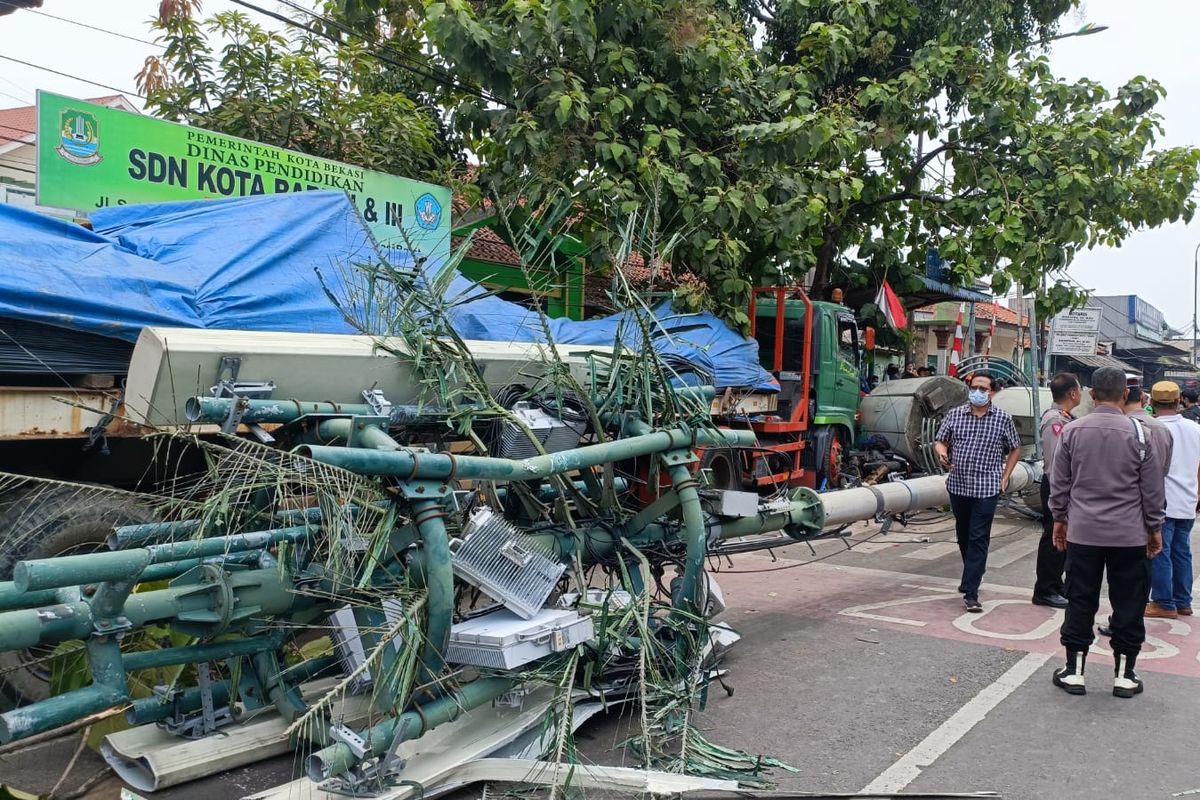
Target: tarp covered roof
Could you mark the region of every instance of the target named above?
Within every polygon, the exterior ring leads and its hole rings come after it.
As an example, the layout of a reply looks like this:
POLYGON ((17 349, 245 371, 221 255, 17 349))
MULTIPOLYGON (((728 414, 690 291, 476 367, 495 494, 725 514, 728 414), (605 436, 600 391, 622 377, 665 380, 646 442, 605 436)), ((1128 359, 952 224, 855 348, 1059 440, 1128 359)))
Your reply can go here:
MULTIPOLYGON (((241 198, 124 206, 96 210, 92 215, 93 231, 30 211, 0 204, 0 316, 133 341, 145 326, 356 334, 330 297, 350 296, 345 282, 353 264, 383 259, 400 269, 415 268, 418 262, 409 251, 380 251, 346 194, 323 191, 241 198)), ((711 314, 675 314, 665 305, 654 310, 660 322, 654 349, 685 358, 698 369, 712 374, 717 387, 776 388, 773 378, 759 366, 757 344, 733 331, 711 314)), ((519 342, 544 341, 542 321, 535 311, 490 295, 458 274, 449 290, 449 296, 477 298, 451 307, 451 322, 463 338, 519 342)), ((591 321, 551 320, 550 331, 557 343, 611 347, 616 337, 629 337, 638 326, 620 324, 629 312, 591 321)), ((423 269, 440 269, 440 265, 425 261, 423 269)))

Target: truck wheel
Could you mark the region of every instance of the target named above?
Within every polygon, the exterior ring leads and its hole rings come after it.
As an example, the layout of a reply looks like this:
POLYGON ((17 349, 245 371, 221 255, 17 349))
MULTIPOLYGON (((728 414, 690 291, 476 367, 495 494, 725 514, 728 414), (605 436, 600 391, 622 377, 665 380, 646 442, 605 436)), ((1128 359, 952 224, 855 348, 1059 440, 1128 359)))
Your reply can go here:
MULTIPOLYGON (((97 492, 91 495, 74 487, 37 485, 5 493, 0 499, 0 580, 11 580, 15 564, 22 560, 94 552, 106 548, 106 540, 116 526, 154 521, 154 515, 131 498, 97 492)), ((50 665, 47 658, 53 651, 54 647, 37 647, 21 651, 0 651, 0 705, 18 705, 43 699, 50 695, 50 665)))
POLYGON ((839 429, 834 429, 826 440, 824 451, 820 455, 821 461, 818 468, 816 484, 819 489, 830 491, 842 488, 842 477, 841 470, 845 447, 844 435, 839 429))

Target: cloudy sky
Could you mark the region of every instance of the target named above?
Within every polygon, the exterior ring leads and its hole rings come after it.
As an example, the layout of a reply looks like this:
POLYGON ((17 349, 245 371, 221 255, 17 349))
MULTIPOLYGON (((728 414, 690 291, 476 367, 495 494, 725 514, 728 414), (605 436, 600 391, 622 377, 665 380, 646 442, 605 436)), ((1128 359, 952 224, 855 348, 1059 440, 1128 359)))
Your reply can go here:
MULTIPOLYGON (((1200 45, 1200 3, 1195 0, 1084 0, 1084 5, 1064 21, 1064 31, 1089 22, 1109 28, 1095 35, 1055 42, 1051 57, 1057 73, 1068 78, 1090 76, 1114 90, 1132 75, 1146 75, 1162 81, 1169 94, 1160 108, 1167 129, 1162 146, 1195 145, 1200 137, 1200 73, 1195 66, 1200 45)), ((1169 322, 1180 329, 1191 326, 1193 296, 1193 255, 1200 242, 1200 221, 1191 229, 1181 224, 1135 233, 1121 248, 1091 251, 1080 256, 1069 271, 1073 280, 1101 294, 1138 293, 1162 310, 1169 322)), ((135 75, 154 46, 120 38, 33 13, 20 11, 0 19, 0 53, 132 93, 135 75)), ((146 22, 157 8, 157 0, 44 0, 43 12, 149 41, 146 22)), ((31 103, 37 87, 79 97, 109 94, 111 90, 0 59, 0 108, 31 103)), ((204 0, 205 13, 238 7, 227 0, 204 0)), ((273 0, 258 0, 265 7, 275 8, 273 0)))

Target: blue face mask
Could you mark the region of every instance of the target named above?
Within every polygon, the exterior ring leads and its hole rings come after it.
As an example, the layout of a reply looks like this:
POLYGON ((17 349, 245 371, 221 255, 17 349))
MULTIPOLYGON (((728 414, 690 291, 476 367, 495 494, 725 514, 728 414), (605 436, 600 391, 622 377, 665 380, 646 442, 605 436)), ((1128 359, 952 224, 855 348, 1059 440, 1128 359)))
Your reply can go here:
POLYGON ((989 400, 989 394, 986 390, 973 388, 969 390, 968 397, 970 404, 977 407, 986 405, 989 400))

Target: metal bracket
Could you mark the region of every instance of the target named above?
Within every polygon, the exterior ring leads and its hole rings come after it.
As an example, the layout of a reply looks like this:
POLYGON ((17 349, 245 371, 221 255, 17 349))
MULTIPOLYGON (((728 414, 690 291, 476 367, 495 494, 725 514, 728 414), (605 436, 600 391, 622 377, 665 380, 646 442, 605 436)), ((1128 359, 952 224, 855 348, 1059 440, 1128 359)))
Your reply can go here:
MULTIPOLYGON (((239 401, 253 399, 270 399, 277 385, 272 381, 238 381, 242 358, 234 356, 222 356, 218 373, 218 383, 209 389, 212 396, 220 398, 233 398, 239 401)), ((242 402, 235 402, 231 404, 229 413, 221 425, 222 433, 232 435, 237 429, 246 410, 246 404, 242 402)), ((248 428, 257 439, 264 444, 274 442, 274 438, 267 431, 256 424, 247 424, 248 428)))
POLYGON ((363 390, 361 394, 365 402, 374 412, 377 416, 386 417, 390 417, 391 411, 393 405, 385 396, 382 390, 374 387, 363 390))
POLYGON ((667 466, 696 463, 700 461, 700 457, 690 450, 675 450, 659 454, 660 461, 667 466))
POLYGON ((174 705, 173 715, 157 723, 160 727, 172 735, 183 738, 198 739, 209 735, 224 726, 234 722, 230 706, 215 707, 212 692, 211 670, 208 662, 200 662, 195 665, 197 672, 197 687, 200 693, 201 709, 197 712, 186 713, 179 707, 184 693, 179 690, 168 693, 167 686, 154 686, 154 693, 166 699, 174 705))
POLYGON ((97 636, 115 636, 121 638, 135 627, 132 623, 126 616, 118 616, 110 618, 101 618, 95 621, 93 628, 93 634, 97 636))
POLYGON ((342 724, 337 724, 330 727, 329 731, 331 739, 336 742, 344 744, 351 750, 356 759, 363 759, 369 751, 367 741, 350 728, 342 724))
POLYGON ((431 500, 440 499, 451 496, 452 492, 449 483, 422 480, 414 481, 398 481, 395 485, 395 489, 404 499, 412 501, 421 500, 431 500))
POLYGON ((111 455, 106 436, 107 427, 113 422, 118 411, 124 400, 125 385, 123 383, 121 391, 117 397, 112 398, 110 410, 100 418, 96 424, 87 429, 88 438, 81 448, 85 452, 91 450, 96 444, 100 443, 100 455, 105 456, 111 455))
POLYGON ((396 726, 392 740, 380 763, 380 775, 385 778, 402 770, 407 762, 400 754, 400 749, 404 741, 408 739, 408 730, 412 719, 402 716, 400 722, 396 726))
POLYGON ((400 755, 400 747, 408 738, 410 720, 402 718, 396 728, 388 748, 381 758, 364 758, 368 752, 365 741, 350 729, 342 725, 332 726, 330 732, 332 738, 347 745, 359 760, 358 764, 342 774, 323 783, 320 788, 330 793, 354 797, 369 797, 381 794, 390 788, 395 778, 403 769, 407 762, 400 755))
MULTIPOLYGON (((497 697, 492 701, 493 708, 510 708, 521 709, 530 690, 521 685, 504 694, 497 697)), ((560 630, 555 632, 561 636, 560 630)))

